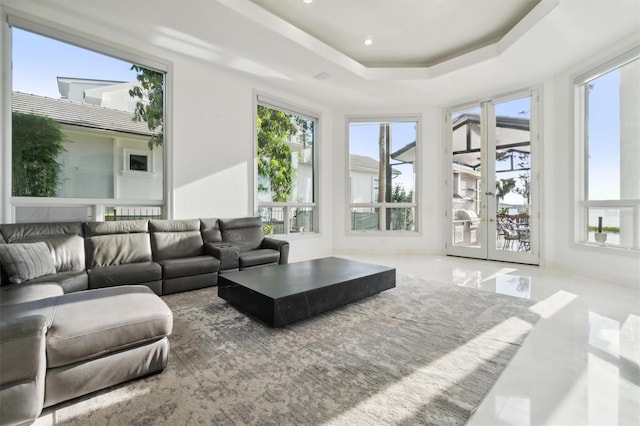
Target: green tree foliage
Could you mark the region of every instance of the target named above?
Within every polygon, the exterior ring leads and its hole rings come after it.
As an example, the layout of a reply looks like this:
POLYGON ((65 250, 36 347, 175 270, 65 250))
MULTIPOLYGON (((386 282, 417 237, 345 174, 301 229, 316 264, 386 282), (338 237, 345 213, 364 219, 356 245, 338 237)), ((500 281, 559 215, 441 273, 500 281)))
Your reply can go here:
POLYGON ((269 181, 270 187, 260 184, 258 190, 263 191, 271 190, 272 202, 288 202, 293 189, 296 176, 296 171, 292 163, 292 151, 290 146, 287 142, 289 136, 297 135, 298 129, 296 119, 286 113, 263 106, 258 104, 257 124, 258 136, 258 175, 269 181))
POLYGON ((129 96, 139 99, 136 104, 133 120, 139 122, 143 121, 147 123, 149 130, 154 133, 149 140, 149 150, 163 145, 163 123, 164 103, 163 99, 164 91, 164 74, 136 65, 132 65, 131 69, 138 73, 137 79, 140 85, 136 86, 129 90, 129 96))
POLYGON ((60 153, 65 151, 64 146, 64 137, 59 124, 54 120, 36 115, 12 112, 12 196, 48 197, 55 196, 60 177, 61 164, 57 162, 57 158, 60 153))
MULTIPOLYGON (((391 210, 391 218, 393 225, 392 229, 403 230, 411 230, 414 224, 413 209, 411 208, 395 208, 391 210)), ((412 203, 414 200, 414 194, 413 190, 407 192, 403 185, 399 184, 394 186, 392 193, 392 202, 399 203, 412 203)))
POLYGON ((412 191, 407 192, 403 185, 397 183, 393 190, 392 197, 392 201, 400 203, 405 202, 409 203, 413 202, 413 198, 414 192, 412 191))

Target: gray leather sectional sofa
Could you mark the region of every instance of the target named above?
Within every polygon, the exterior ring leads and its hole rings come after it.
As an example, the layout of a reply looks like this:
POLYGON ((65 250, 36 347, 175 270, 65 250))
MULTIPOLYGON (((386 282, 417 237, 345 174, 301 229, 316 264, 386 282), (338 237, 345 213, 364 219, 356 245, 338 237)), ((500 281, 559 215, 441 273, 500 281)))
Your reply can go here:
POLYGON ((289 243, 264 237, 259 217, 227 219, 149 220, 106 222, 23 224, 0 224, 0 264, 6 262, 0 275, 0 424, 28 424, 35 420, 44 408, 123 382, 161 371, 167 364, 173 320, 171 311, 159 296, 172 293, 216 285, 218 273, 288 262, 289 243), (15 254, 23 251, 37 253, 45 244, 51 256, 25 260, 15 254))

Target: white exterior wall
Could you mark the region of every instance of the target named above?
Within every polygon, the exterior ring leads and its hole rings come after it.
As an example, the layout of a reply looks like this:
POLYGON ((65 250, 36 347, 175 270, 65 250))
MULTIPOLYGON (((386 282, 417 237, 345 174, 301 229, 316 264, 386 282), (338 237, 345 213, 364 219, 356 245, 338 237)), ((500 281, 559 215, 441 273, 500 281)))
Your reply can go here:
POLYGON ((115 180, 115 198, 122 199, 158 200, 163 198, 163 158, 162 149, 156 148, 149 150, 148 145, 149 137, 139 138, 125 138, 119 137, 114 140, 113 150, 115 161, 114 160, 115 180), (149 168, 149 172, 135 171, 127 171, 127 153, 132 154, 137 154, 148 155, 150 161, 149 168))
POLYGON ((351 198, 353 203, 368 203, 375 202, 378 200, 373 200, 373 191, 374 179, 378 176, 371 173, 353 170, 350 173, 350 180, 351 198))
POLYGON ((59 197, 86 198, 113 198, 114 190, 115 167, 113 155, 114 145, 113 137, 71 130, 66 126, 62 126, 65 137, 65 152, 61 153, 58 160, 62 165, 61 180, 58 192, 59 197))
POLYGON ((163 160, 162 150, 156 149, 150 151, 148 147, 148 137, 124 137, 97 131, 84 131, 68 126, 62 126, 65 137, 65 151, 61 153, 58 160, 62 165, 61 181, 58 190, 58 196, 68 198, 107 198, 153 200, 162 199, 163 189, 163 160), (149 155, 152 169, 147 173, 126 170, 125 152, 149 155))

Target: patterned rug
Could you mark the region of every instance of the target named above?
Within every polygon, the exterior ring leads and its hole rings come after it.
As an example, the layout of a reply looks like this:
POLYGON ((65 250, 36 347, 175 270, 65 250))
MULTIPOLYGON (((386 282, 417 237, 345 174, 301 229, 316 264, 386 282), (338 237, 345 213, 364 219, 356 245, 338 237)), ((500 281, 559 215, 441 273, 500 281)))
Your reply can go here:
POLYGON ((534 302, 400 275, 395 289, 280 329, 273 329, 239 312, 217 296, 216 287, 163 297, 174 312, 174 332, 170 338, 171 348, 168 367, 160 374, 109 389, 48 411, 56 422, 64 424, 157 425, 227 424, 238 425, 334 425, 413 424, 460 425, 466 422, 520 346, 539 317, 528 309, 534 302))

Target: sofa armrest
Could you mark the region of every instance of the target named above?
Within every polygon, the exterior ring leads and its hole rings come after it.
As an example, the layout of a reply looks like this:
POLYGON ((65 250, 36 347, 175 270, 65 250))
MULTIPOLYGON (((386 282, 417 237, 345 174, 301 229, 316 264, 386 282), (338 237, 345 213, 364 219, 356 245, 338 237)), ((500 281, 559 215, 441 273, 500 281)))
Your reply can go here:
POLYGON ((48 325, 45 317, 40 315, 30 316, 7 320, 0 322, 0 396, 0 424, 19 424, 32 422, 40 415, 44 402, 46 363, 46 334, 48 325))
POLYGON ((51 282, 44 282, 40 283, 34 283, 12 284, 0 287, 0 306, 18 304, 46 298, 59 296, 64 294, 64 290, 59 284, 51 282))
POLYGON ((206 254, 216 257, 220 262, 219 270, 238 269, 239 267, 239 260, 240 250, 238 246, 223 242, 214 242, 212 243, 205 243, 204 248, 206 254))
POLYGON ((262 240, 261 248, 277 250, 280 254, 279 260, 278 264, 288 264, 289 248, 289 242, 287 241, 266 237, 262 240))

